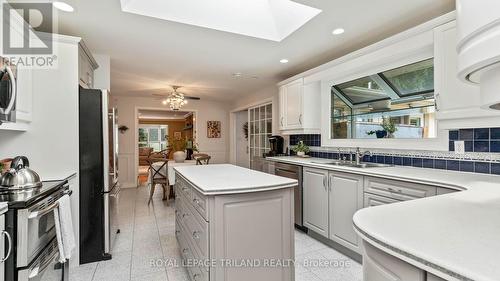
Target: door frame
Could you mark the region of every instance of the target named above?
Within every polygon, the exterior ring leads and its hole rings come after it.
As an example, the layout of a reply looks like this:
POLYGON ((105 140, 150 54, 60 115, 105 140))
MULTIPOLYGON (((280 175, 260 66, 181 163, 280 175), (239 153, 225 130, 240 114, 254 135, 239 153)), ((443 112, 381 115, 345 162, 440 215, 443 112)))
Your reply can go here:
MULTIPOLYGON (((135 145, 134 154, 134 178, 137 182, 138 175, 139 159, 138 152, 139 154, 138 141, 139 133, 138 135, 139 121, 139 111, 142 110, 166 111, 170 112, 171 110, 166 109, 163 107, 148 107, 136 106, 134 112, 134 147, 135 145)), ((193 133, 195 141, 197 139, 198 115, 198 110, 185 108, 180 111, 192 112, 194 115, 193 129, 194 131, 193 133)))
MULTIPOLYGON (((276 131, 275 122, 276 124, 275 115, 277 109, 275 101, 273 97, 270 97, 265 99, 242 106, 236 108, 230 111, 229 118, 230 130, 229 128, 230 136, 229 163, 235 165, 236 165, 236 155, 237 151, 236 142, 238 128, 236 128, 236 115, 238 112, 245 111, 249 112, 248 110, 251 108, 270 103, 272 104, 273 116, 273 122, 272 129, 274 135, 276 131)), ((250 137, 247 142, 249 146, 250 137)), ((250 156, 248 165, 250 166, 250 156)))

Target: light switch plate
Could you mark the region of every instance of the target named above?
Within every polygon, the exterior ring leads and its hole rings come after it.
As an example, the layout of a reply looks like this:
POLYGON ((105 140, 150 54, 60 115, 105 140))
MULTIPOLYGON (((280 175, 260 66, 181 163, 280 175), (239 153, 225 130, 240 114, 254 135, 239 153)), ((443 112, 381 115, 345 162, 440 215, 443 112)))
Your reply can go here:
POLYGON ((454 141, 454 150, 456 154, 465 154, 465 142, 463 141, 454 141))

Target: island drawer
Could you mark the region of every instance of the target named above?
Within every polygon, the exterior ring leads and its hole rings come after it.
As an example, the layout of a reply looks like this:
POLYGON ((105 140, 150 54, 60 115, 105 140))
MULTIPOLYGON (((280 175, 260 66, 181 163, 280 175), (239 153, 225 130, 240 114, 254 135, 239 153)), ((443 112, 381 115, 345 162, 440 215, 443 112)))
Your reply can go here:
POLYGON ((177 196, 181 197, 185 197, 186 200, 189 200, 191 196, 190 193, 190 187, 189 185, 181 176, 177 176, 176 178, 176 182, 175 187, 176 185, 176 190, 177 196))
POLYGON ((208 211, 206 197, 204 196, 200 193, 192 188, 191 193, 191 202, 193 206, 199 213, 203 218, 204 220, 208 221, 208 216, 207 209, 208 211))
POLYGON ((388 197, 401 201, 417 199, 431 196, 435 196, 437 191, 436 187, 406 182, 381 178, 373 177, 365 177, 364 184, 364 191, 370 193, 388 197))
POLYGON ((194 245, 196 249, 199 253, 201 259, 209 259, 209 225, 201 216, 196 210, 192 210, 191 214, 185 219, 185 222, 187 234, 186 235, 189 242, 194 245))
POLYGON ((190 247, 184 247, 182 251, 181 252, 182 258, 186 261, 187 261, 185 264, 191 281, 208 281, 208 271, 193 264, 192 264, 194 260, 195 262, 195 257, 189 248, 190 247))

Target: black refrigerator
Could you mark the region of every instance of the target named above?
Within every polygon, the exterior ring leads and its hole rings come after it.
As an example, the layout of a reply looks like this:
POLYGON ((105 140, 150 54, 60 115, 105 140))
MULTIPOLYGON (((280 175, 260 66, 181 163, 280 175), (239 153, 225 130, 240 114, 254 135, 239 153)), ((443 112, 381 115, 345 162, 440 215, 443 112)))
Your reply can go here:
POLYGON ((79 176, 80 183, 79 190, 79 198, 80 208, 79 217, 80 223, 79 252, 80 264, 82 264, 111 259, 112 240, 118 232, 115 209, 118 205, 119 185, 116 181, 109 181, 110 174, 117 174, 109 169, 114 169, 116 165, 110 165, 109 151, 115 151, 109 137, 108 92, 104 90, 88 89, 80 87, 79 94, 79 155, 80 159, 79 176))

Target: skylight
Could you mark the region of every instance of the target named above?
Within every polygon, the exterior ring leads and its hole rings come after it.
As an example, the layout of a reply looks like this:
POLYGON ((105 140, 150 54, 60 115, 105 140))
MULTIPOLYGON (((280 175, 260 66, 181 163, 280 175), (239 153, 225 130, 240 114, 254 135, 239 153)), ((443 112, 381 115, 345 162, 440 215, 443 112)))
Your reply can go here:
POLYGON ((121 0, 122 11, 191 25, 275 41, 281 41, 287 37, 321 12, 321 10, 288 0, 121 0))

